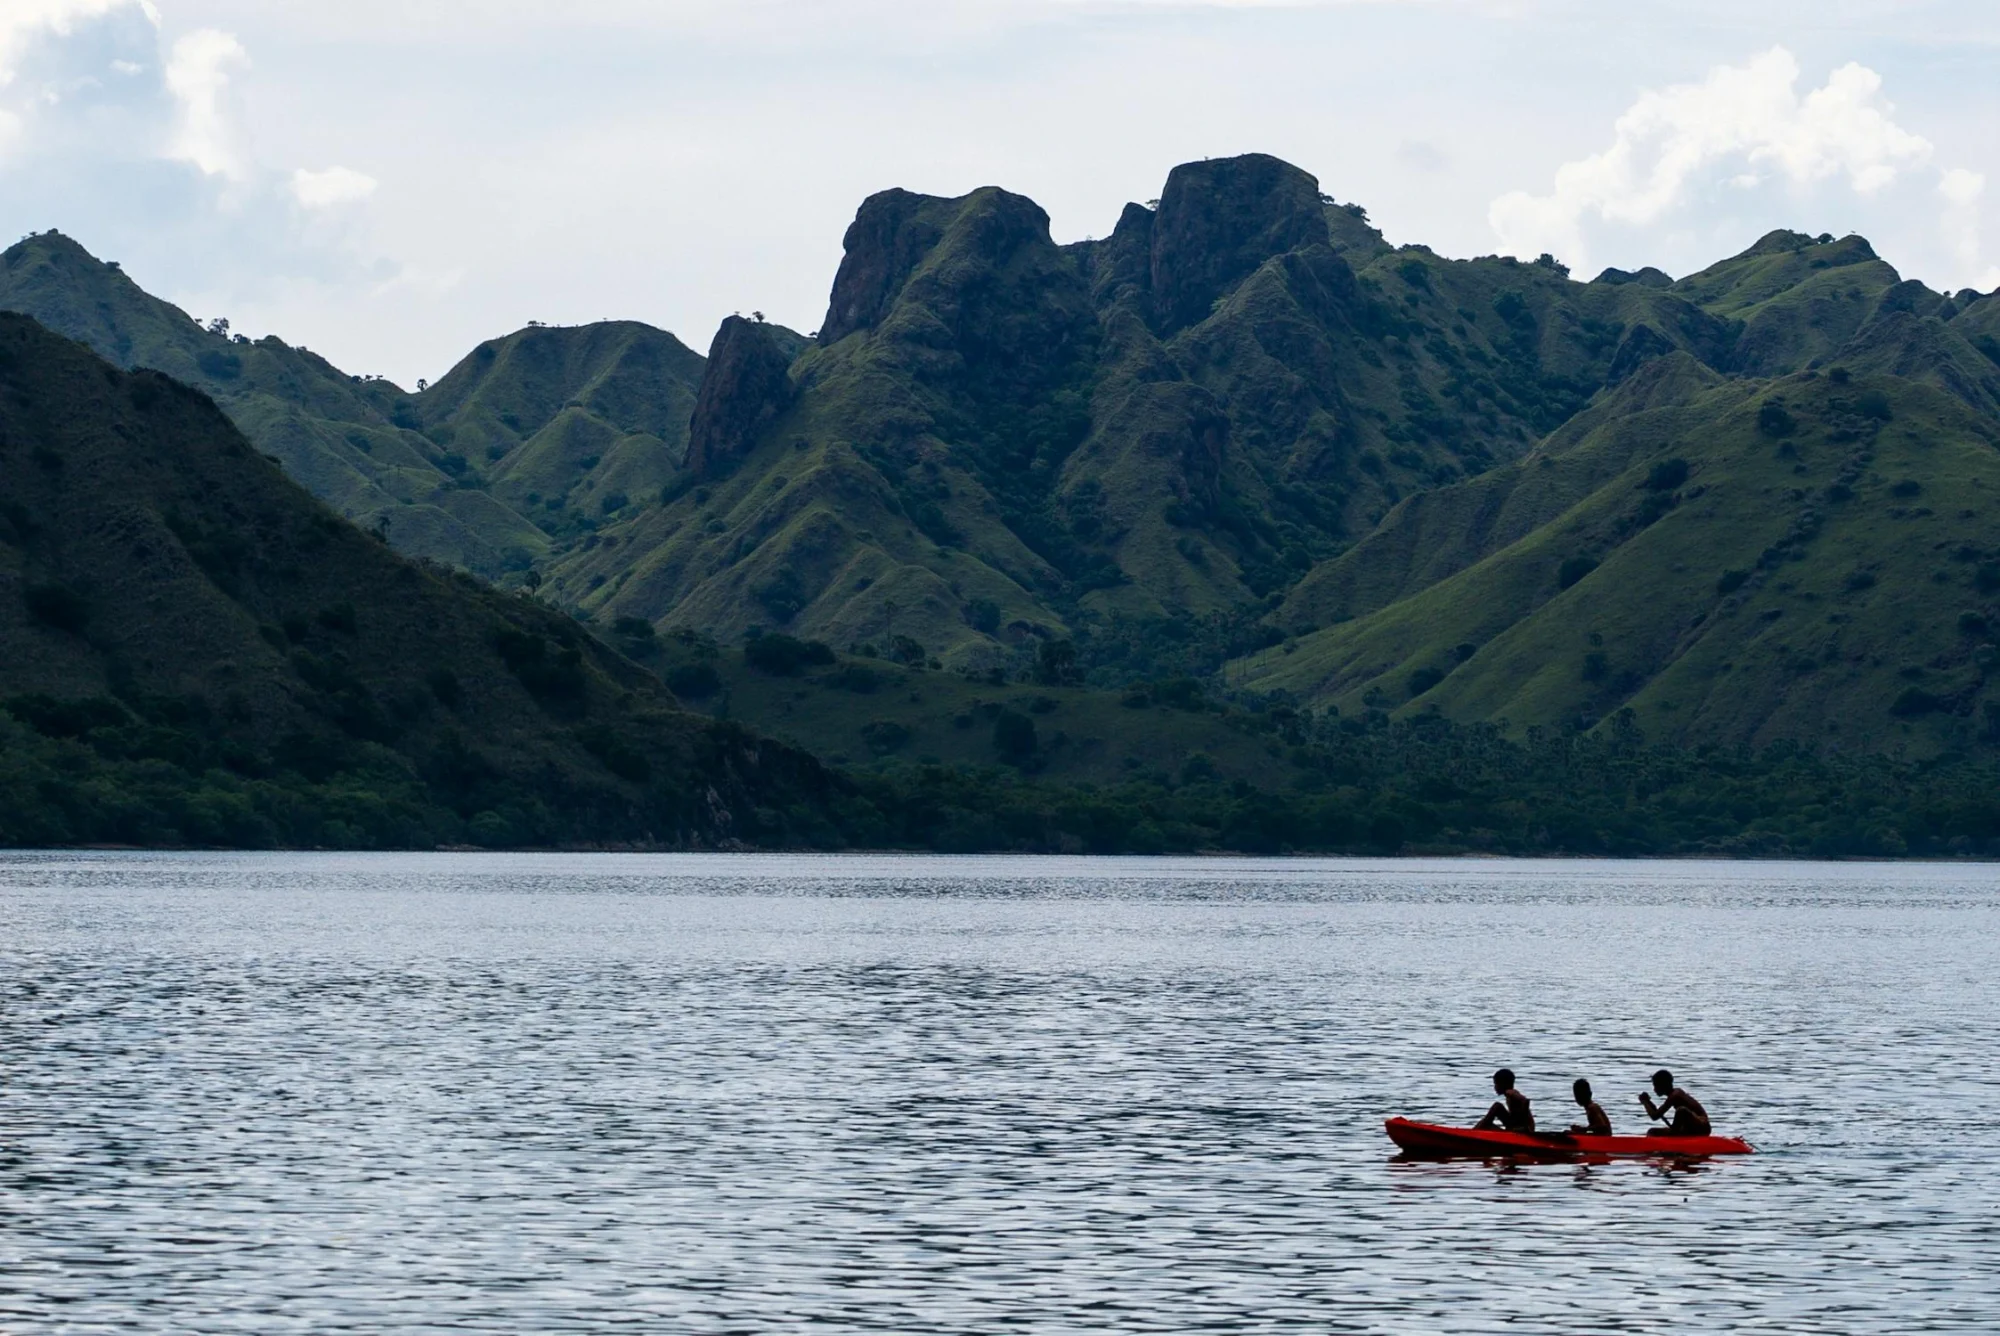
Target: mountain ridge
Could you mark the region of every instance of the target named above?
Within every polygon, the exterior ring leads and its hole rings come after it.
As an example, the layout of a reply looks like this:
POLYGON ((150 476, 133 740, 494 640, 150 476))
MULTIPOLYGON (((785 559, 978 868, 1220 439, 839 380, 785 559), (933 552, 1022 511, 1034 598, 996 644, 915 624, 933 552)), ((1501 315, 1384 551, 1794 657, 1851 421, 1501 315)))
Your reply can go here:
POLYGON ((0 252, 0 310, 16 310, 85 345, 119 366, 159 370, 212 396, 253 442, 317 497, 364 527, 382 527, 398 550, 497 578, 525 573, 559 545, 595 530, 609 497, 653 494, 677 465, 702 360, 669 334, 632 321, 573 327, 533 326, 479 345, 439 381, 437 399, 378 378, 347 374, 317 355, 272 336, 251 341, 218 320, 205 327, 177 307, 147 294, 117 265, 99 261, 70 237, 46 231, 0 252), (632 370, 650 363, 662 372, 635 396, 632 370), (609 416, 592 411, 583 399, 610 400, 609 416), (495 367, 524 373, 495 379, 495 367))
POLYGON ((708 847, 735 839, 829 838, 839 784, 803 753, 686 712, 655 678, 604 646, 555 609, 404 558, 333 514, 257 453, 209 398, 157 372, 124 372, 25 317, 0 312, 0 789, 0 840, 74 842, 385 845, 605 843, 708 847))
MULTIPOLYGON (((423 503, 449 518, 487 507, 525 526, 475 568, 595 622, 740 644, 770 633, 984 679, 1128 689, 1190 675, 1225 693, 1363 715, 1444 712, 1464 723, 1597 729, 1628 708, 1649 732, 1691 743, 1826 743, 1833 715, 1854 725, 1835 745, 1932 750, 1988 746, 1980 635, 1983 557, 1930 566, 1903 538, 1935 529, 1943 549, 1985 552, 1976 523, 1906 499, 1989 482, 1980 453, 2000 415, 2000 301, 1906 281, 1862 238, 1777 230, 1695 274, 1610 270, 1581 283, 1550 257, 1446 259, 1420 245, 1395 246, 1299 167, 1254 154, 1181 165, 1152 204, 1128 204, 1107 237, 1058 246, 1038 204, 994 186, 949 199, 890 189, 857 209, 816 337, 739 316, 723 322, 705 357, 640 324, 531 329, 485 343, 427 392, 302 383, 296 394, 354 394, 435 475, 423 503), (1717 598, 1771 613, 1779 583, 1830 601, 1863 573, 1923 616, 1904 620, 1921 653, 1897 651, 1886 611, 1861 609, 1841 642, 1872 641, 1848 694, 1825 688, 1836 653, 1787 648, 1760 668, 1759 717, 1689 705, 1700 693, 1671 681, 1717 598), (1570 619, 1600 605, 1629 632, 1624 643, 1571 645, 1570 619), (1620 580, 1651 603, 1605 597, 1620 580), (1741 511, 1743 488, 1773 499, 1741 511)), ((391 543, 425 542, 422 507, 383 510, 391 543)))

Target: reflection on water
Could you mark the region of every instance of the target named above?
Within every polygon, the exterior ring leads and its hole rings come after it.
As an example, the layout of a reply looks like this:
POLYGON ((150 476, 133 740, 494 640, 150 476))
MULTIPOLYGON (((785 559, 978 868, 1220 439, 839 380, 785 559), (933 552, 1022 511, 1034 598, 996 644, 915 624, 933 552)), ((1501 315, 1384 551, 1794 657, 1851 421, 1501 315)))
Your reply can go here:
POLYGON ((0 1330, 761 1332, 795 1324, 831 1331, 1411 1331, 1741 1329, 1817 1332, 2000 1331, 1999 985, 2000 876, 1987 867, 459 856, 0 855, 0 1330), (1667 1064, 1757 1156, 1696 1163, 1397 1162, 1381 1121, 1392 1114, 1470 1122, 1504 1062, 1551 1125, 1567 1120, 1569 1080, 1587 1075, 1622 1132, 1645 1125, 1635 1097, 1652 1067, 1667 1064))

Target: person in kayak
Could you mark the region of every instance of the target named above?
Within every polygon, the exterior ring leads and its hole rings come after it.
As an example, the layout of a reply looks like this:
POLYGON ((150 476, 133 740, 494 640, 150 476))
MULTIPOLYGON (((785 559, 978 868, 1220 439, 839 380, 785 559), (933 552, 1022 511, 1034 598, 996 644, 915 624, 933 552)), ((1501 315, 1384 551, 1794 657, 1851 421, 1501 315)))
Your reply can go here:
POLYGON ((1648 1093, 1640 1092, 1639 1099, 1650 1119, 1668 1121, 1668 1126, 1661 1128, 1649 1128, 1648 1134, 1655 1136, 1704 1137, 1712 1135, 1712 1127, 1704 1108, 1695 1098, 1676 1086, 1671 1071, 1661 1068, 1652 1075, 1653 1091, 1662 1098, 1657 1107, 1648 1093))
POLYGON ((1601 1136, 1613 1136, 1610 1119, 1601 1105, 1593 1100, 1591 1083, 1586 1079, 1577 1079, 1573 1085, 1573 1096, 1576 1102, 1584 1111, 1585 1124, 1573 1124, 1569 1129, 1571 1134, 1585 1134, 1601 1136))
POLYGON ((1501 1096, 1475 1126, 1475 1130, 1489 1130, 1500 1128, 1515 1132, 1530 1133, 1536 1131, 1530 1100, 1515 1087, 1515 1077, 1511 1070, 1503 1068, 1494 1074, 1493 1083, 1496 1093, 1501 1096))

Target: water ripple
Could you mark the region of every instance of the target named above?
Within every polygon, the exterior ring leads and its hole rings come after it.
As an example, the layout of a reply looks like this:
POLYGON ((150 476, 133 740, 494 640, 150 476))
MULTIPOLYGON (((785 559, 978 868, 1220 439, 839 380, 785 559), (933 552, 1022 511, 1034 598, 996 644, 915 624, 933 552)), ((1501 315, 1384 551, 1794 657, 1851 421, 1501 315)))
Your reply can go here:
POLYGON ((1336 861, 2 855, 0 877, 0 1330, 290 1333, 294 1331, 1373 1332, 1772 1330, 1791 1333, 2000 1330, 2000 1081, 1990 1067, 2000 1029, 2000 879, 1990 867, 1336 861), (1644 1074, 1668 1061, 1758 1156, 1693 1166, 1397 1163, 1380 1129, 1385 1115, 1470 1116, 1503 1061, 1557 1123, 1570 1077, 1585 1074, 1628 1129, 1644 1074))

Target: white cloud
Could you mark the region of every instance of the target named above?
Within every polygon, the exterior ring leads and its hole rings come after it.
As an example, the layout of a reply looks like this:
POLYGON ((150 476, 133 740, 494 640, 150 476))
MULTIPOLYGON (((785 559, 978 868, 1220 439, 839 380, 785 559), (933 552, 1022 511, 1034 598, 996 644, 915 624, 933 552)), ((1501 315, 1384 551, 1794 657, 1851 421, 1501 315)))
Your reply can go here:
MULTIPOLYGON (((163 0, 164 32, 131 0, 60 0, 67 36, 45 22, 58 0, 0 0, 14 82, 0 90, 0 120, 18 118, 12 148, 0 146, 0 237, 60 225, 170 299, 302 341, 358 368, 433 378, 477 340, 534 319, 646 318, 703 347, 722 314, 755 305, 804 330, 819 320, 854 207, 866 193, 892 185, 948 194, 996 183, 1035 197, 1063 240, 1107 231, 1125 200, 1150 198, 1175 162, 1252 150, 1275 153, 1317 174, 1331 193, 1367 204, 1392 237, 1463 255, 1494 250, 1488 207, 1516 186, 1546 197, 1556 165, 1615 145, 1612 123, 1638 99, 1785 42, 1803 70, 1771 114, 1790 130, 1697 162, 1653 223, 1622 222, 1591 206, 1566 214, 1602 262, 1686 272, 1732 252, 1772 226, 1868 235, 1887 260, 1935 286, 1961 286, 1989 268, 1964 254, 2000 255, 2000 144, 1991 133, 2000 12, 1993 0, 1474 0, 1258 5, 1195 0, 163 0), (1846 166, 1803 186, 1792 179, 1826 116, 1857 105, 1936 145, 1922 163, 1887 154, 1895 178, 1865 195, 1846 166), (190 154, 182 98, 164 78, 175 40, 201 28, 231 34, 256 63, 221 63, 210 153, 190 154), (339 163, 382 181, 366 199, 312 206, 299 186, 339 163), (1971 168, 1996 184, 1966 204, 1940 192, 1944 166, 1971 168), (1825 77, 1851 59, 1888 77, 1873 93, 1825 77)), ((1633 192, 1648 186, 1663 140, 1633 141, 1633 192)))
POLYGON ((66 37, 79 22, 100 18, 118 9, 137 8, 157 27, 160 17, 151 0, 4 0, 0 5, 0 87, 12 83, 16 70, 16 63, 30 38, 46 33, 66 37))
POLYGON ((1798 188, 1843 178, 1855 193, 1878 195, 1908 170, 1925 165, 1934 153, 1930 142, 1896 124, 1875 72, 1853 62, 1834 71, 1824 86, 1799 97, 1799 63, 1781 46, 1738 66, 1717 66, 1703 82, 1646 92, 1617 120, 1610 148, 1559 168, 1550 194, 1509 193, 1492 202, 1488 219, 1507 250, 1520 256, 1550 251, 1580 266, 1586 261, 1585 221, 1641 226, 1656 223, 1720 172, 1741 186, 1771 174, 1798 188))
POLYGON ((1946 242, 1965 273, 1977 275, 1966 280, 1969 285, 1982 291, 2000 288, 2000 265, 1988 265, 1981 269, 1983 254, 1980 223, 1980 206, 1984 195, 1986 182, 1984 175, 1964 168, 1956 168, 1943 173, 1937 191, 1947 201, 1941 224, 1946 242))
POLYGON ((178 125, 167 156, 196 165, 205 175, 237 176, 244 170, 232 143, 231 129, 222 103, 232 69, 248 66, 248 54, 233 35, 214 29, 199 29, 176 40, 166 66, 166 85, 179 107, 178 125))
POLYGON ((1985 187, 1985 179, 1982 174, 1962 168, 1956 168, 1944 173, 1939 185, 1939 192, 1953 205, 1968 206, 1975 205, 1982 195, 1985 187))
POLYGON ((290 189, 297 202, 304 207, 311 209, 327 208, 361 201, 373 194, 379 185, 375 178, 337 164, 321 171, 296 169, 291 176, 290 189))

